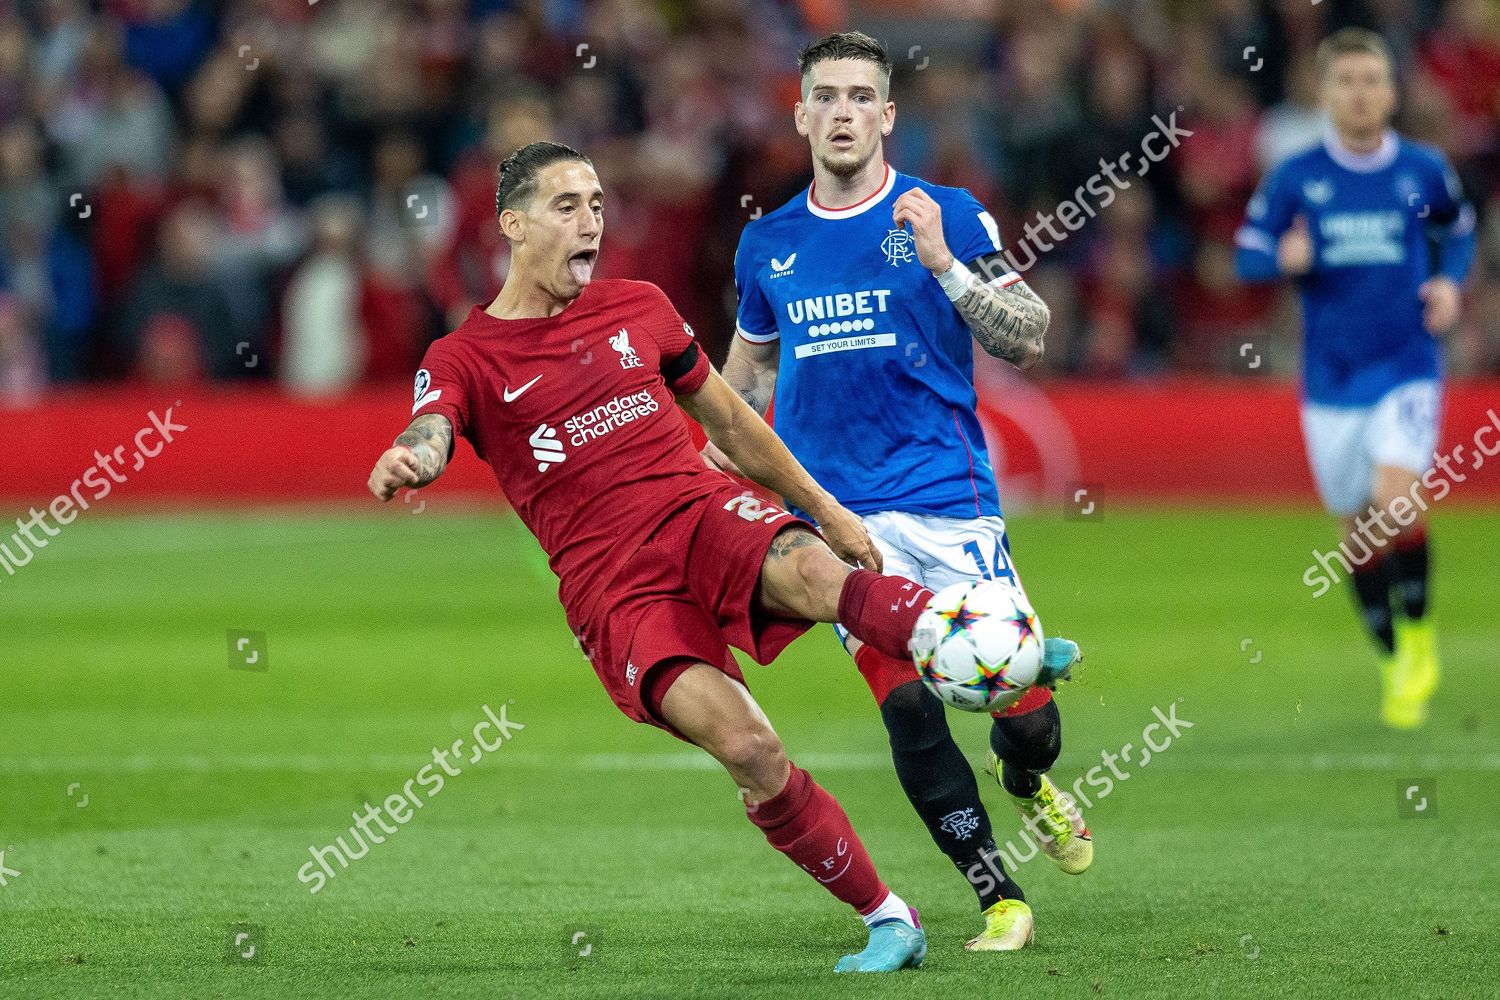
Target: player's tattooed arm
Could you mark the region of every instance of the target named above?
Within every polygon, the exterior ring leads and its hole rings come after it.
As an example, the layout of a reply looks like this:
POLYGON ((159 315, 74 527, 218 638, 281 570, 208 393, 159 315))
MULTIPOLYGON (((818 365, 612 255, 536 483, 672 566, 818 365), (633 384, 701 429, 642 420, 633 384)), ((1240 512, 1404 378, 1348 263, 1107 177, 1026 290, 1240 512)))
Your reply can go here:
POLYGON ((1050 309, 1022 280, 1005 287, 997 280, 983 280, 983 272, 969 279, 969 287, 953 304, 986 354, 1009 362, 1024 370, 1035 367, 1043 357, 1045 336, 1050 320, 1050 309))
POLYGON ((413 420, 405 431, 397 437, 392 447, 382 454, 370 476, 369 489, 381 501, 389 501, 402 487, 417 488, 427 485, 440 476, 446 466, 453 443, 452 425, 446 417, 436 414, 426 414, 413 420))
POLYGON ((777 379, 779 362, 779 340, 766 343, 753 343, 737 335, 733 339, 722 373, 723 378, 752 409, 763 416, 771 404, 777 379))
POLYGON ((1018 279, 1007 287, 1003 282, 1015 275, 1000 251, 979 257, 966 266, 957 262, 944 233, 941 207, 921 187, 913 187, 899 196, 893 207, 892 220, 899 227, 909 225, 919 261, 934 274, 984 351, 1026 370, 1035 366, 1042 358, 1044 336, 1051 317, 1047 305, 1018 279))
MULTIPOLYGON (((752 410, 763 417, 769 408, 774 395, 779 363, 779 341, 754 343, 737 334, 733 339, 727 360, 721 374, 724 380, 752 410)), ((705 462, 709 467, 734 475, 745 475, 731 458, 710 439, 701 452, 705 462)))
POLYGON ((410 449, 417 464, 420 485, 426 485, 436 479, 444 469, 452 448, 453 440, 451 424, 446 417, 436 414, 428 414, 416 418, 394 442, 395 446, 404 446, 410 449))

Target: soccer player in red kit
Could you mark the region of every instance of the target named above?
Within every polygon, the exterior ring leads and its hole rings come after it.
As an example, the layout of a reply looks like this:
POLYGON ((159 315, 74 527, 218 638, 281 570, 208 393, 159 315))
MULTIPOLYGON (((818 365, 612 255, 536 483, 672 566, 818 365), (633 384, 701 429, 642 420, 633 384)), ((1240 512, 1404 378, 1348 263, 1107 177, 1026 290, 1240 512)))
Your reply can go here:
POLYGON ((927 942, 914 911, 886 887, 837 800, 786 758, 780 739, 748 691, 730 646, 766 664, 814 622, 841 622, 855 637, 892 657, 908 657, 907 643, 930 591, 904 578, 880 575, 881 556, 860 521, 811 478, 759 416, 714 372, 686 324, 660 290, 646 282, 592 279, 603 227, 603 191, 589 159, 567 146, 543 142, 523 147, 502 163, 497 197, 498 224, 513 248, 509 275, 497 298, 429 347, 415 385, 414 419, 373 469, 368 486, 381 501, 436 480, 449 460, 455 436, 465 436, 492 469, 518 515, 547 551, 567 616, 612 700, 630 718, 661 727, 713 755, 743 791, 749 818, 774 846, 860 914, 870 931, 867 949, 839 960, 836 971, 890 971, 922 963, 927 942), (749 477, 817 519, 822 531, 749 493, 701 460, 675 401, 749 477))

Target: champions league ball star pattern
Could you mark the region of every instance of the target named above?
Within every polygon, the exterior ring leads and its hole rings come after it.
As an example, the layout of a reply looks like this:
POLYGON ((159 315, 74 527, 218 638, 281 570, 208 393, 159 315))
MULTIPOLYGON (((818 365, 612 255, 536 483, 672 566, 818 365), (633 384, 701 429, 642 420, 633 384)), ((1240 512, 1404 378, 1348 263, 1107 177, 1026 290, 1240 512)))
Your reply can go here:
POLYGON ((912 642, 913 658, 923 683, 947 705, 965 711, 994 711, 1014 703, 1037 680, 1042 662, 1044 637, 1037 616, 1020 590, 1000 581, 968 581, 951 585, 933 596, 918 622, 912 642))

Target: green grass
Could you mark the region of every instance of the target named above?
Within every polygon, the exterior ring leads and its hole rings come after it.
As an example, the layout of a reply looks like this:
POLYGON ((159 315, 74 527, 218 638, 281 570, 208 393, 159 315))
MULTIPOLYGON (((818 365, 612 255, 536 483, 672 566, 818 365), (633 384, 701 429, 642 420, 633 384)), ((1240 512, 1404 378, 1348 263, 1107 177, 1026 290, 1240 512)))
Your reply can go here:
MULTIPOLYGON (((1488 513, 1444 511, 1434 526, 1445 679, 1424 732, 1394 735, 1377 726, 1374 659, 1342 589, 1315 601, 1299 580, 1314 546, 1327 546, 1330 526, 1314 514, 1109 512, 1096 523, 1017 517, 1015 556, 1047 626, 1084 644, 1088 669, 1064 694, 1063 784, 1141 735, 1156 705, 1195 725, 1088 811, 1098 847, 1094 869, 1073 879, 1034 859, 1018 875, 1038 915, 1037 945, 1019 955, 969 956, 959 946, 978 926, 971 892, 933 847, 892 777, 870 697, 826 628, 802 638, 774 668, 749 667, 750 683, 794 756, 843 801, 889 883, 921 908, 933 944, 926 968, 878 980, 834 978, 831 964, 864 939, 857 920, 769 848, 742 816, 733 785, 663 733, 628 723, 608 702, 571 639, 533 544, 512 519, 393 508, 379 515, 83 517, 13 578, 0 576, 0 848, 15 876, 0 891, 0 997, 498 997, 1481 996, 1500 977, 1499 752, 1493 587, 1500 535, 1488 513), (397 792, 438 747, 469 734, 486 703, 526 726, 498 751, 469 765, 389 839, 313 895, 295 877, 310 847, 346 833, 354 809, 397 792), (267 632, 269 671, 228 670, 226 629, 267 632), (258 965, 225 962, 226 929, 236 921, 262 927, 258 965), (1399 790, 1418 778, 1436 789, 1433 818, 1400 818, 1399 790), (580 959, 568 942, 580 930, 594 950, 580 959)), ((979 761, 986 719, 951 716, 963 748, 979 761)), ((984 790, 999 829, 1013 838, 1019 824, 991 785, 984 790)))

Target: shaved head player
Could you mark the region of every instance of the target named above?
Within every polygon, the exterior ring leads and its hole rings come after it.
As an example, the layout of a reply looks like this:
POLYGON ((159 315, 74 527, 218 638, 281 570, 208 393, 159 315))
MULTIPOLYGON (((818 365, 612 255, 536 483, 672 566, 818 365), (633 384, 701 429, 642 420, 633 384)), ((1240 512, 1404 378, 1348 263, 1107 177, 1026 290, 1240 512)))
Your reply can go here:
POLYGON ((927 945, 915 912, 885 886, 838 801, 786 757, 781 741, 745 686, 730 645, 766 664, 814 622, 842 622, 858 639, 894 658, 907 658, 907 642, 931 592, 906 578, 880 575, 881 556, 859 520, 813 480, 764 422, 713 370, 681 317, 659 289, 646 282, 592 279, 603 229, 603 191, 589 159, 565 146, 541 141, 518 150, 501 165, 497 202, 499 227, 512 246, 511 271, 499 296, 429 348, 416 380, 413 421, 376 463, 368 487, 382 502, 439 477, 460 434, 490 466, 517 513, 548 554, 567 616, 612 700, 628 717, 666 730, 710 753, 744 791, 750 819, 774 846, 860 914, 870 931, 867 949, 839 960, 836 971, 884 972, 921 964, 927 945), (815 517, 821 529, 759 499, 701 461, 675 401, 750 478, 815 517))

